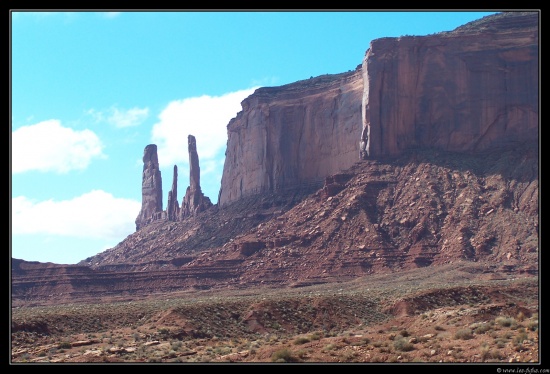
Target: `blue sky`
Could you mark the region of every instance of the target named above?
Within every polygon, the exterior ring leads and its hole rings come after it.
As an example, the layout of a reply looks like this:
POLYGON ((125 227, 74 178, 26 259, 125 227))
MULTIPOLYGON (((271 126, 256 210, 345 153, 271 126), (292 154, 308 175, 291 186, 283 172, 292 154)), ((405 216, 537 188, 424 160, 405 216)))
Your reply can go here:
POLYGON ((146 144, 157 143, 163 183, 164 210, 172 181, 172 165, 178 165, 178 200, 180 204, 189 182, 187 137, 190 133, 196 137, 201 170, 201 185, 204 193, 216 204, 219 191, 227 137, 226 125, 241 109, 240 102, 259 86, 278 86, 319 75, 340 73, 357 68, 373 38, 424 35, 452 29, 495 12, 415 11, 289 12, 135 12, 42 12, 12 11, 11 17, 11 256, 30 261, 72 264, 115 246, 135 230, 135 221, 141 206, 142 155, 146 144))

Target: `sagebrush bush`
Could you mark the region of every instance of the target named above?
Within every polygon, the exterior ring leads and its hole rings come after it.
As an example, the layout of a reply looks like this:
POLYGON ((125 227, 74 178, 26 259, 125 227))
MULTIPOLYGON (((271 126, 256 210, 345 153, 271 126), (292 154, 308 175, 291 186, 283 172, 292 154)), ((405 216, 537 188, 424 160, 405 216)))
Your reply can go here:
POLYGON ((310 342, 310 339, 306 337, 299 337, 295 339, 293 343, 296 345, 299 345, 304 344, 310 342))
POLYGON ((516 325, 516 323, 515 319, 511 317, 506 317, 500 316, 495 319, 495 323, 499 324, 500 326, 507 327, 511 327, 515 325, 516 325))
POLYGON ((524 331, 520 331, 517 336, 515 336, 513 340, 513 344, 516 346, 521 344, 526 340, 528 340, 528 334, 524 331))
POLYGON ((393 345, 396 350, 406 352, 414 350, 414 345, 408 341, 403 337, 399 337, 394 340, 393 345))
POLYGON ((491 325, 488 323, 475 323, 470 326, 473 330, 475 334, 483 334, 492 329, 491 325))
POLYGON ((297 362, 298 358, 293 355, 291 351, 287 348, 282 348, 273 353, 272 357, 271 358, 272 362, 297 362))
POLYGON ((538 328, 538 320, 534 320, 536 321, 529 321, 527 325, 527 328, 532 331, 536 331, 538 328))
POLYGON ((469 329, 461 329, 457 330, 454 336, 456 340, 457 339, 466 340, 471 339, 473 338, 472 331, 469 329))
POLYGON ((310 337, 311 340, 320 340, 321 338, 321 336, 319 332, 315 332, 311 334, 310 337))

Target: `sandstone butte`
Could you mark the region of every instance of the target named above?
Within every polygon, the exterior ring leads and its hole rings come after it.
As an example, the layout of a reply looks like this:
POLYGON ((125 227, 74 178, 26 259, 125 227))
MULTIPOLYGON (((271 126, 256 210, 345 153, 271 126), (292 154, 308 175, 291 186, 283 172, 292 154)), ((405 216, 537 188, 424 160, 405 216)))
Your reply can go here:
POLYGON ((166 211, 162 205, 162 186, 155 145, 146 146, 143 157, 142 208, 136 220, 136 232, 114 247, 73 265, 41 264, 12 259, 12 303, 52 303, 51 295, 57 295, 56 301, 148 292, 167 292, 177 289, 251 285, 327 281, 402 268, 446 264, 455 260, 484 261, 490 266, 537 274, 538 230, 539 22, 537 12, 507 12, 479 19, 451 31, 425 36, 373 39, 361 63, 352 71, 307 79, 279 87, 261 87, 242 102, 242 110, 227 125, 227 150, 217 205, 202 194, 196 140, 189 135, 191 182, 179 207, 177 202, 176 165, 166 211), (435 156, 421 156, 430 150, 435 156), (451 157, 437 158, 449 152, 451 157))
POLYGON ((412 147, 435 147, 442 150, 466 152, 478 151, 513 141, 538 141, 538 61, 538 13, 507 16, 494 18, 479 28, 469 24, 452 31, 426 36, 410 36, 372 40, 360 67, 351 72, 322 76, 279 87, 262 87, 242 102, 242 111, 229 123, 227 149, 218 204, 223 206, 248 194, 275 190, 317 180, 352 166, 357 160, 361 151, 373 158, 397 154, 412 147), (359 149, 360 142, 365 143, 365 151, 359 149))

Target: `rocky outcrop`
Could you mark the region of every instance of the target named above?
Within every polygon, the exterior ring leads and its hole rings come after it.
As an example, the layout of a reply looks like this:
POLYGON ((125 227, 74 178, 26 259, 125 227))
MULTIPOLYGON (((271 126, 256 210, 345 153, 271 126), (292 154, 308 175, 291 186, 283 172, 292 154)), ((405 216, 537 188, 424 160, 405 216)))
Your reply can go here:
POLYGON ((538 39, 538 13, 503 13, 476 21, 449 32, 420 37, 383 38, 372 41, 363 61, 364 92, 362 101, 363 131, 360 138, 362 158, 398 154, 411 147, 435 147, 443 150, 464 152, 479 151, 512 142, 529 141, 537 142, 539 114, 538 101, 539 70, 538 39))
POLYGON ((203 194, 200 184, 200 169, 195 137, 192 135, 188 135, 188 146, 190 170, 190 184, 187 189, 181 207, 180 219, 185 219, 194 216, 198 213, 207 209, 213 205, 208 197, 203 194))
POLYGON ((361 100, 363 89, 361 70, 359 66, 355 71, 339 74, 321 76, 278 87, 268 87, 260 88, 242 102, 242 111, 227 125, 228 137, 226 155, 218 203, 221 207, 250 194, 278 191, 316 182, 321 186, 325 177, 351 166, 357 159, 357 141, 361 128, 361 100))
POLYGON ((144 148, 143 162, 144 164, 142 178, 142 207, 135 221, 136 225, 136 231, 138 230, 147 224, 163 215, 162 190, 162 182, 161 173, 159 169, 159 165, 157 151, 157 146, 154 144, 149 144, 144 148))
POLYGON ((419 37, 382 38, 372 41, 361 66, 353 72, 322 76, 283 86, 261 88, 242 102, 242 110, 229 124, 226 157, 218 201, 221 207, 250 194, 281 190, 313 181, 320 181, 349 167, 360 158, 387 156, 395 156, 412 147, 433 147, 448 151, 468 152, 479 151, 510 142, 535 141, 538 137, 538 14, 509 12, 492 16, 463 26, 454 31, 419 37))
POLYGON ((158 221, 129 236, 116 247, 90 258, 75 266, 28 264, 12 264, 12 297, 17 303, 70 301, 69 299, 132 295, 141 297, 155 293, 208 288, 251 288, 258 285, 282 287, 344 280, 388 272, 399 272, 433 265, 432 273, 444 272, 440 266, 479 264, 487 276, 511 273, 518 275, 537 274, 540 243, 538 229, 539 216, 538 155, 536 148, 485 150, 480 156, 429 150, 410 152, 391 160, 368 160, 356 164, 344 173, 329 177, 325 186, 336 186, 337 191, 321 189, 291 206, 272 206, 280 196, 257 195, 241 199, 223 209, 212 209, 182 222, 158 221))
POLYGON ((202 193, 200 182, 200 173, 199 160, 196 145, 196 138, 192 135, 188 135, 188 146, 190 169, 190 185, 187 189, 180 209, 177 199, 177 184, 178 172, 177 165, 174 165, 172 187, 168 194, 168 199, 166 211, 163 211, 162 200, 162 182, 157 153, 157 146, 153 144, 148 145, 145 149, 143 158, 144 164, 142 186, 142 208, 136 220, 136 231, 155 221, 164 220, 175 222, 194 216, 198 213, 204 211, 213 205, 209 198, 202 193))
POLYGON ((167 216, 168 220, 172 221, 176 221, 179 219, 180 209, 177 200, 177 184, 178 172, 177 165, 174 164, 172 189, 169 191, 167 207, 167 216))
MULTIPOLYGON (((441 273, 454 266, 479 264, 477 272, 498 276, 503 273, 539 274, 539 157, 538 136, 532 117, 538 115, 538 63, 531 60, 539 54, 534 48, 533 17, 527 14, 491 17, 448 33, 419 38, 381 39, 372 43, 364 67, 353 72, 320 77, 277 88, 261 88, 243 102, 243 110, 228 126, 229 138, 220 199, 223 209, 212 209, 177 222, 149 220, 162 214, 161 186, 155 145, 144 149, 143 206, 135 225, 147 225, 111 249, 82 261, 77 268, 12 263, 12 299, 24 304, 37 300, 51 303, 70 298, 88 298, 127 294, 136 295, 217 287, 288 286, 340 281, 370 274, 402 271, 425 266, 449 266, 432 270, 441 273), (325 186, 308 195, 270 193, 313 181, 325 172, 325 186), (365 123, 364 151, 370 153, 370 159, 356 163, 363 91, 365 123), (364 68, 371 71, 365 75, 365 92, 361 80, 364 68)), ((186 218, 201 210, 200 172, 194 137, 189 137, 190 185, 181 205, 186 218)), ((174 183, 169 206, 178 198, 174 183)))

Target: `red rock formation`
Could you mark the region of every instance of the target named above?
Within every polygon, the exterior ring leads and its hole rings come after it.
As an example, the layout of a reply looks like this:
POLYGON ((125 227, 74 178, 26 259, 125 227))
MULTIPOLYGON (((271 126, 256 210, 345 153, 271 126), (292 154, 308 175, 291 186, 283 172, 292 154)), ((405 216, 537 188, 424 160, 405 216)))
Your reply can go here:
POLYGON ((383 38, 372 41, 363 61, 364 93, 362 107, 363 121, 362 156, 396 155, 411 147, 433 147, 450 151, 478 151, 513 141, 538 141, 538 86, 539 82, 538 69, 538 13, 511 13, 488 17, 463 26, 452 32, 420 37, 383 38))
POLYGON ((180 209, 177 200, 177 178, 178 176, 177 165, 174 164, 172 189, 169 191, 167 207, 167 216, 168 220, 172 221, 176 221, 179 219, 180 209))
POLYGON ((278 87, 269 87, 261 88, 242 102, 242 110, 228 125, 228 138, 225 162, 218 204, 222 206, 250 194, 280 190, 316 181, 322 186, 323 178, 349 167, 358 160, 358 140, 361 129, 361 100, 363 87, 360 66, 356 71, 333 75, 326 75, 278 87))
POLYGON ((196 138, 192 135, 188 135, 188 146, 190 170, 190 186, 187 187, 186 193, 182 202, 180 217, 182 220, 188 217, 194 216, 198 213, 205 210, 213 205, 208 197, 205 196, 202 192, 200 184, 200 173, 199 160, 196 145, 196 138))
POLYGON ((143 160, 144 164, 143 168, 142 185, 142 208, 136 219, 136 231, 163 214, 162 199, 162 180, 158 162, 157 147, 155 144, 150 144, 145 147, 144 151, 143 160))

